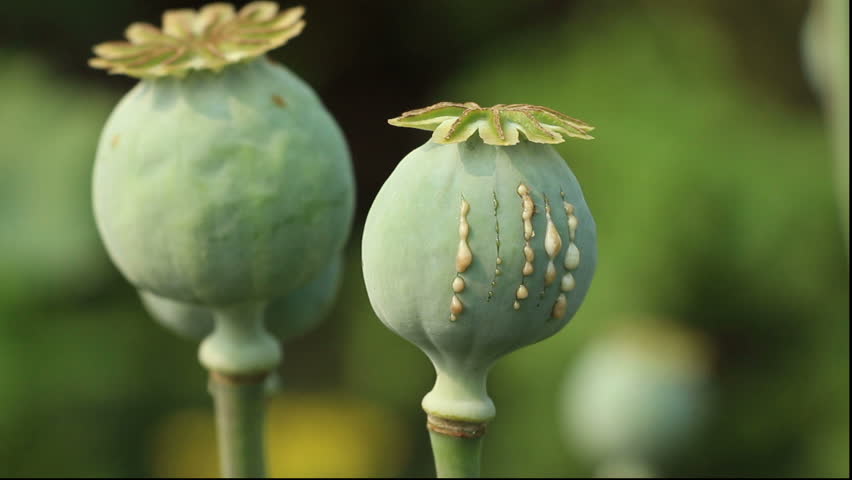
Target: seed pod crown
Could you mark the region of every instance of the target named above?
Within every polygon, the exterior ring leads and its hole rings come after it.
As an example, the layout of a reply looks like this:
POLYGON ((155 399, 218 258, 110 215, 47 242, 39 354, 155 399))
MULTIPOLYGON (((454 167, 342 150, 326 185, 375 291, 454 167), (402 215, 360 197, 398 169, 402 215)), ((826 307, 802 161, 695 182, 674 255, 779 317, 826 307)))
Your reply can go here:
POLYGON ((286 43, 290 39, 300 34, 306 23, 301 19, 305 8, 296 7, 281 11, 276 3, 261 1, 247 4, 238 13, 229 3, 215 3, 207 5, 198 10, 189 9, 169 10, 163 14, 162 29, 141 21, 131 24, 125 31, 126 41, 115 41, 102 43, 95 46, 94 51, 97 56, 89 61, 90 66, 106 70, 114 74, 123 74, 139 78, 170 76, 182 77, 194 70, 207 70, 218 71, 230 64, 255 58, 286 43))
POLYGON ((392 125, 434 131, 432 141, 442 144, 458 143, 466 140, 477 132, 485 144, 505 146, 517 144, 520 140, 519 133, 523 133, 528 140, 536 143, 557 144, 566 141, 562 135, 584 139, 592 139, 588 132, 595 128, 582 121, 545 107, 523 104, 500 104, 490 107, 481 107, 475 102, 458 103, 450 102, 441 102, 431 106, 406 112, 400 116, 387 121, 392 125))

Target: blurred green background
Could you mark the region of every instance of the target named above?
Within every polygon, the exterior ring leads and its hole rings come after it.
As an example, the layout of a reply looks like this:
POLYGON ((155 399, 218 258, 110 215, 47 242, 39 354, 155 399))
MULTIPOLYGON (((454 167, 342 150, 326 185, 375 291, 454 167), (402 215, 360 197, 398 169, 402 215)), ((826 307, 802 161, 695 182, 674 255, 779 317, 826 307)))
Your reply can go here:
MULTIPOLYGON (((421 0, 401 2, 306 2, 306 32, 273 54, 314 86, 340 122, 351 145, 358 184, 358 215, 347 253, 346 275, 340 300, 322 328, 285 346, 282 392, 270 400, 269 430, 271 474, 279 476, 434 476, 420 399, 431 387, 434 374, 425 356, 383 327, 370 310, 360 273, 359 244, 361 225, 375 193, 399 160, 428 137, 422 132, 390 128, 385 119, 440 100, 543 104, 596 125, 595 142, 568 141, 558 147, 580 180, 598 225, 600 259, 594 284, 580 312, 560 334, 504 358, 493 370, 488 387, 499 411, 484 444, 484 476, 578 476, 601 472, 601 459, 584 454, 584 435, 570 432, 572 391, 583 390, 582 382, 566 383, 588 348, 624 326, 662 325, 700 337, 702 391, 684 397, 703 406, 687 436, 654 460, 654 471, 667 476, 849 476, 849 266, 844 221, 848 222, 848 192, 839 196, 826 106, 809 83, 802 58, 802 28, 811 3, 807 0, 577 0, 488 1, 421 0)), ((125 25, 138 20, 157 23, 163 9, 201 6, 204 1, 10 2, 0 20, 0 476, 200 476, 217 474, 211 403, 194 344, 178 339, 148 319, 134 291, 110 263, 95 231, 90 204, 90 175, 98 134, 111 108, 135 81, 86 68, 92 44, 121 37, 125 25)), ((629 408, 638 394, 628 393, 601 403, 629 408)), ((664 405, 651 401, 655 424, 668 422, 664 405)), ((628 361, 622 366, 644 379, 640 364, 628 361)), ((625 337, 647 343, 648 334, 625 337)))

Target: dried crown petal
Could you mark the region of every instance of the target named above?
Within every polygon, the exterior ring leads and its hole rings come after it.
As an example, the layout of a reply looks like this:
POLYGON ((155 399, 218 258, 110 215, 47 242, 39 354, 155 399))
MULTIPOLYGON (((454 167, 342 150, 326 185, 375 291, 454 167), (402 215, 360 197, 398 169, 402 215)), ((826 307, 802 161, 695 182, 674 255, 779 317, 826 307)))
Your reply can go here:
POLYGON ((190 9, 169 10, 163 14, 162 30, 148 23, 134 22, 125 31, 126 41, 105 42, 94 46, 95 58, 90 59, 89 65, 95 68, 106 69, 112 74, 123 74, 138 78, 171 76, 182 77, 193 70, 209 70, 218 71, 231 64, 257 57, 284 44, 290 39, 300 34, 305 24, 303 7, 295 7, 281 11, 275 2, 258 1, 247 4, 238 13, 230 3, 210 3, 197 11, 190 9))
POLYGON ((428 107, 406 112, 400 116, 387 121, 392 125, 433 131, 432 140, 437 143, 446 144, 463 142, 477 132, 486 144, 505 146, 518 144, 521 131, 528 140, 536 143, 557 144, 565 141, 563 135, 583 139, 592 139, 588 132, 595 128, 582 121, 545 107, 523 104, 500 104, 490 107, 482 107, 473 102, 458 103, 448 102, 441 102, 428 107))

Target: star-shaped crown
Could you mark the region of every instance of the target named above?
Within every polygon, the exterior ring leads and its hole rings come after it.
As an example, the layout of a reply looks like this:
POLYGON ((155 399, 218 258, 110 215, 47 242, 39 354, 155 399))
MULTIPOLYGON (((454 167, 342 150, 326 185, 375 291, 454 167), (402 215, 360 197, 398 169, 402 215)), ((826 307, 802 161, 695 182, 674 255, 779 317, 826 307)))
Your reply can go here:
POLYGON ((95 58, 90 59, 89 65, 95 68, 105 69, 114 74, 123 74, 139 78, 171 76, 182 77, 194 70, 207 70, 218 71, 231 64, 257 57, 284 44, 290 39, 300 34, 306 23, 301 19, 305 8, 295 7, 280 11, 276 2, 258 1, 247 4, 237 12, 230 3, 210 3, 197 11, 192 9, 169 10, 163 14, 162 29, 150 24, 138 22, 130 25, 125 32, 127 40, 101 43, 94 47, 95 58))
POLYGON ((400 116, 387 121, 392 125, 434 131, 432 138, 434 142, 444 144, 458 143, 466 140, 477 132, 486 144, 505 146, 517 144, 520 140, 519 131, 529 140, 536 143, 557 144, 565 141, 564 136, 586 139, 592 139, 588 132, 595 128, 582 121, 545 107, 523 104, 500 104, 490 107, 482 107, 473 102, 458 103, 448 102, 441 102, 428 107, 406 112, 400 116))

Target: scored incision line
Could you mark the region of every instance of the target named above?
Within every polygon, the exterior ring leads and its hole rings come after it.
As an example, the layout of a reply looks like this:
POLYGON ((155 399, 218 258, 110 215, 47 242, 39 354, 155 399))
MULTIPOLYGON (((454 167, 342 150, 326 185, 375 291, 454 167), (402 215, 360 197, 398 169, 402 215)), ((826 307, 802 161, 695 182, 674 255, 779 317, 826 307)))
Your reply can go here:
POLYGON ((493 290, 496 285, 497 277, 502 273, 500 265, 502 264, 502 259, 500 256, 500 231, 498 215, 498 209, 499 203, 496 195, 496 191, 492 192, 495 221, 496 243, 496 255, 494 276, 490 284, 490 288, 487 297, 487 302, 490 302, 494 294, 493 290))

